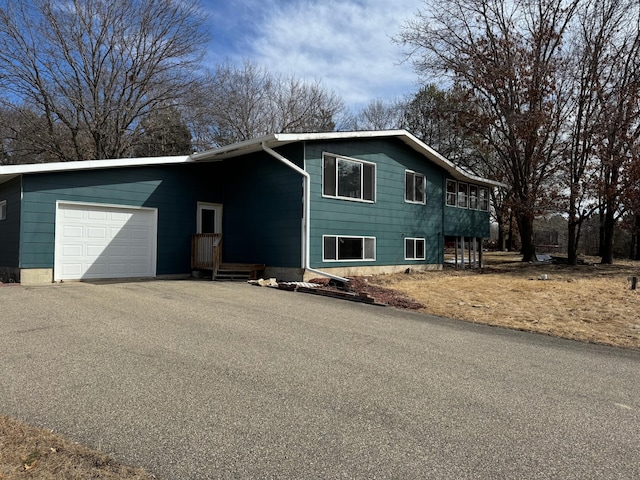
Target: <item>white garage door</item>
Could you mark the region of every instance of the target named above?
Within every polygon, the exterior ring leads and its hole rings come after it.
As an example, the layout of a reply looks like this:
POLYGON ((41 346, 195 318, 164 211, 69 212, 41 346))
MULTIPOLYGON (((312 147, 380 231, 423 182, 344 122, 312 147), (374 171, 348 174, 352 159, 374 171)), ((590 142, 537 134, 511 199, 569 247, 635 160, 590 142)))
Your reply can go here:
POLYGON ((155 277, 156 268, 157 209, 153 209, 58 202, 56 214, 54 280, 148 277, 155 277))

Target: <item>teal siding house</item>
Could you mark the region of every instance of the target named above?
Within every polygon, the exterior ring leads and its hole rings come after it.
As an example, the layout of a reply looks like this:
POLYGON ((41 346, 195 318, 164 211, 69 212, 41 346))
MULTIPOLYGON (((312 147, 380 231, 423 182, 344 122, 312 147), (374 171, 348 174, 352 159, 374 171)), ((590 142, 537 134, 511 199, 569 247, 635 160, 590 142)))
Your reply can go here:
POLYGON ((223 262, 266 265, 265 275, 284 280, 300 280, 324 275, 339 278, 362 274, 442 268, 446 243, 476 245, 489 235, 489 190, 502 184, 471 175, 460 169, 406 131, 395 131, 276 134, 192 155, 182 156, 5 166, 0 166, 0 272, 26 284, 71 280, 191 276, 198 247, 193 238, 207 235, 217 239, 223 262))

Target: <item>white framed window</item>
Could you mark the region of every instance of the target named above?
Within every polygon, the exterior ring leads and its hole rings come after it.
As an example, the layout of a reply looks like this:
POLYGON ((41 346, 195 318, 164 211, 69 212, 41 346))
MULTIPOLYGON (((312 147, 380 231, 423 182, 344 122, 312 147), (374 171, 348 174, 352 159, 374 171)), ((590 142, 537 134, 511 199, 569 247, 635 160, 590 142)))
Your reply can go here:
POLYGON ((354 261, 375 260, 376 256, 376 237, 345 236, 323 235, 323 261, 354 261))
POLYGON ((329 154, 323 154, 323 196, 349 200, 369 202, 375 202, 376 165, 372 163, 340 156, 329 154))
POLYGON ((405 238, 405 260, 425 260, 425 238, 405 238))
POLYGON ((485 211, 489 211, 489 192, 488 188, 447 179, 446 184, 446 205, 485 211))
POLYGON ((458 199, 457 206, 461 208, 467 208, 468 206, 468 184, 460 182, 458 182, 458 199))
POLYGON ((7 202, 6 200, 2 200, 1 202, 0 200, 0 221, 6 220, 7 214, 6 208, 7 202))
POLYGON ((469 185, 469 208, 472 209, 478 209, 478 187, 475 185, 469 185))
POLYGON ((424 204, 426 203, 425 186, 426 182, 425 177, 423 174, 408 170, 405 170, 405 202, 424 204))
POLYGON ((478 191, 479 195, 478 200, 478 206, 479 210, 486 211, 490 210, 489 209, 489 193, 487 188, 481 187, 480 187, 478 191))
POLYGON ((457 181, 448 179, 446 182, 446 205, 455 207, 457 204, 456 197, 457 199, 457 181))

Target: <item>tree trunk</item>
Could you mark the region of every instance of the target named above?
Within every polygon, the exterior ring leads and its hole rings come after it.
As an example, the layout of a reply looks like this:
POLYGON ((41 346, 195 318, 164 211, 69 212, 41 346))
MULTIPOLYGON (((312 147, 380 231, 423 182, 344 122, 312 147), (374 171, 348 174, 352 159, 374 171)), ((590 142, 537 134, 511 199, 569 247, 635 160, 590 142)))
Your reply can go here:
POLYGON ((613 264, 613 241, 615 222, 613 208, 607 208, 604 217, 604 224, 602 227, 602 238, 603 242, 601 245, 601 264, 613 264))
POLYGON ((605 240, 605 226, 604 228, 605 219, 604 221, 605 215, 601 208, 599 215, 599 234, 598 251, 598 255, 602 257, 603 256, 605 240))
POLYGON ((568 265, 577 265, 577 234, 577 221, 570 219, 568 223, 568 245, 567 249, 568 257, 568 265))
POLYGON ((636 230, 636 248, 635 255, 632 260, 640 260, 640 214, 639 214, 637 215, 636 216, 636 224, 635 222, 636 230))
POLYGON ((533 218, 526 214, 519 214, 517 219, 521 240, 521 249, 523 257, 522 262, 536 262, 535 247, 533 236, 533 218))
POLYGON ((512 251, 514 250, 514 244, 513 240, 514 236, 513 221, 513 212, 510 213, 509 222, 508 238, 507 243, 507 250, 511 252, 512 251))
POLYGON ((572 187, 570 197, 568 227, 567 251, 568 257, 568 265, 577 265, 577 230, 576 209, 575 202, 576 204, 573 185, 572 187))

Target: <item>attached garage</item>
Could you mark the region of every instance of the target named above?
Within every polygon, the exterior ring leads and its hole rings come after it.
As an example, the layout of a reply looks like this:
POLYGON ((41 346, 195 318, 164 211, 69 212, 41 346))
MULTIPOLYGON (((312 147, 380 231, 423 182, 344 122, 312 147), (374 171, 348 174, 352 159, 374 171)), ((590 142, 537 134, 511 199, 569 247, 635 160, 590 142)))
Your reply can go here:
POLYGON ((156 277, 157 230, 157 209, 112 205, 92 204, 69 202, 56 202, 54 281, 67 280, 156 277))

